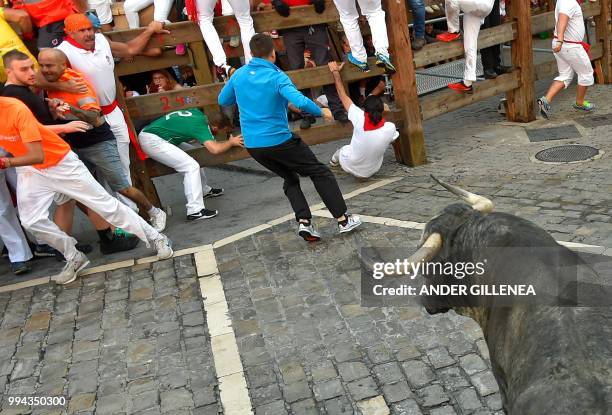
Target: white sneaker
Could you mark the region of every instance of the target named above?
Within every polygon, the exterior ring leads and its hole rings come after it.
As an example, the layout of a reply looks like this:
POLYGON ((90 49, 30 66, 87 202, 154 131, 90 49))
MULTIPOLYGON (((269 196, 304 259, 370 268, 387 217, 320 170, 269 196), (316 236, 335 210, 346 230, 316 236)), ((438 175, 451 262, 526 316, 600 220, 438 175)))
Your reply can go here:
POLYGON ((151 215, 150 219, 152 227, 158 232, 162 232, 165 229, 167 216, 165 212, 161 209, 157 207, 157 211, 155 214, 151 215))
POLYGON ((172 257, 174 253, 172 249, 172 244, 168 237, 160 233, 160 238, 154 242, 157 253, 157 258, 161 260, 166 259, 172 257))
POLYGON ((305 240, 309 242, 319 241, 321 238, 320 234, 315 230, 313 224, 306 224, 300 222, 298 229, 298 235, 305 240))
POLYGON ((346 224, 342 226, 339 222, 338 225, 339 229, 339 233, 345 233, 349 232, 353 230, 362 224, 361 220, 360 220, 359 216, 355 216, 348 213, 344 215, 346 216, 348 220, 346 224))
POLYGON ((51 280, 58 284, 64 285, 73 282, 77 277, 80 271, 82 271, 90 262, 86 256, 82 252, 78 251, 77 255, 71 260, 67 261, 62 271, 58 274, 52 277, 51 280))
POLYGON ((334 158, 332 157, 329 162, 330 167, 333 167, 334 168, 339 166, 339 161, 334 160, 334 158))

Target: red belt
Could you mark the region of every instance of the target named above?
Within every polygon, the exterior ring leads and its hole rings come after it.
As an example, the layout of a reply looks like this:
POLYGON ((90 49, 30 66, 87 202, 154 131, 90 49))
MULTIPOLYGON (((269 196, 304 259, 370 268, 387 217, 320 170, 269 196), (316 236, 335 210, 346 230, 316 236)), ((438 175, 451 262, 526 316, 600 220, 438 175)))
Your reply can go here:
MULTIPOLYGON (((581 44, 588 55, 590 59, 591 58, 590 49, 591 48, 590 44, 587 43, 582 41, 573 41, 565 40, 562 42, 566 43, 575 44, 581 44)), ((557 39, 557 36, 554 36, 555 39, 557 39)))
MULTIPOLYGON (((131 144, 132 144, 136 152, 136 153, 140 160, 144 160, 149 157, 145 153, 140 146, 134 131, 132 129, 124 112, 121 111, 126 123, 131 144)), ((103 115, 107 115, 114 111, 118 107, 118 103, 115 99, 111 104, 107 105, 101 105, 101 111, 103 115)))

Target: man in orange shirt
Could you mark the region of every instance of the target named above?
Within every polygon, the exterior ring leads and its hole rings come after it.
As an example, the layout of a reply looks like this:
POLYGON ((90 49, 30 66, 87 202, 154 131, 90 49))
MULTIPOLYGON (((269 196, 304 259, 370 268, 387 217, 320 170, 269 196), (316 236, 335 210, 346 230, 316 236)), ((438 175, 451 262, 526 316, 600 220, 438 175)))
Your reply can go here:
POLYGON ((61 252, 66 259, 66 264, 63 270, 52 279, 57 283, 66 284, 75 280, 79 274, 89 263, 87 257, 75 248, 76 240, 63 232, 49 218, 49 208, 57 192, 80 202, 97 213, 114 226, 119 227, 137 236, 147 244, 153 243, 157 251, 158 258, 165 259, 173 255, 169 239, 158 232, 133 211, 110 196, 89 172, 85 166, 71 150, 68 144, 57 135, 38 122, 30 111, 21 101, 11 98, 0 97, 0 117, 3 121, 0 125, 0 145, 13 156, 0 158, 0 169, 17 166, 18 180, 17 202, 23 226, 37 238, 61 252))
MULTIPOLYGON (((154 228, 160 232, 164 230, 166 222, 166 215, 164 211, 154 206, 141 191, 132 186, 123 169, 119 155, 116 140, 109 125, 103 117, 98 99, 91 84, 86 79, 87 92, 81 93, 73 93, 51 90, 47 92, 49 98, 56 100, 55 105, 67 104, 71 115, 93 126, 90 130, 65 135, 66 140, 77 154, 81 160, 92 165, 108 184, 112 191, 116 192, 141 205, 146 209, 154 228)), ((47 81, 62 83, 77 79, 84 79, 81 73, 68 68, 68 61, 66 56, 60 49, 44 49, 39 54, 39 60, 42 74, 47 81)))

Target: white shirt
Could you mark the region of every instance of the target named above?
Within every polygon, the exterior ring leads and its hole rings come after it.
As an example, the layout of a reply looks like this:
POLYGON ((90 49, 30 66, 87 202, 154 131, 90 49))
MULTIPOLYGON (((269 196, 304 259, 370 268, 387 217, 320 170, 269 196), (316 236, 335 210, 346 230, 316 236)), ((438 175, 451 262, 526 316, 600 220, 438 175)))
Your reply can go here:
POLYGON ((76 47, 64 40, 57 48, 63 51, 67 56, 73 69, 81 73, 93 86, 97 95, 101 105, 109 105, 116 99, 116 88, 114 70, 115 65, 109 41, 102 34, 98 33, 95 36, 95 48, 93 52, 76 47))
POLYGON ((399 135, 394 124, 386 121, 383 126, 376 130, 364 131, 365 115, 364 111, 354 104, 349 108, 348 117, 354 126, 351 142, 340 149, 339 160, 341 167, 347 172, 355 176, 366 178, 375 174, 381 167, 383 160, 384 154, 389 144, 395 140, 399 135))
MULTIPOLYGON (((555 18, 557 23, 559 20, 559 14, 563 14, 568 15, 569 19, 564 35, 564 41, 581 42, 585 36, 585 30, 584 19, 581 7, 576 0, 557 0, 555 11, 555 18)), ((568 43, 562 47, 571 46, 580 46, 580 45, 568 43)), ((557 28, 555 27, 554 35, 557 36, 557 28)))

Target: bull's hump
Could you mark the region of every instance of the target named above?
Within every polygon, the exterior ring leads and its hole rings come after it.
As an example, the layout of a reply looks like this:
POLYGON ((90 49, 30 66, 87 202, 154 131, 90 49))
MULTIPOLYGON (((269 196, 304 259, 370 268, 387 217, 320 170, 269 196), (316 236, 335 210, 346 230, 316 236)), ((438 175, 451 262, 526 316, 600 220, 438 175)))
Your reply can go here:
POLYGON ((538 246, 543 247, 558 246, 557 242, 543 229, 534 223, 521 217, 501 212, 495 212, 490 214, 474 216, 463 225, 463 231, 467 232, 476 241, 480 240, 482 242, 487 241, 487 246, 513 246, 517 247, 526 246, 538 246))

